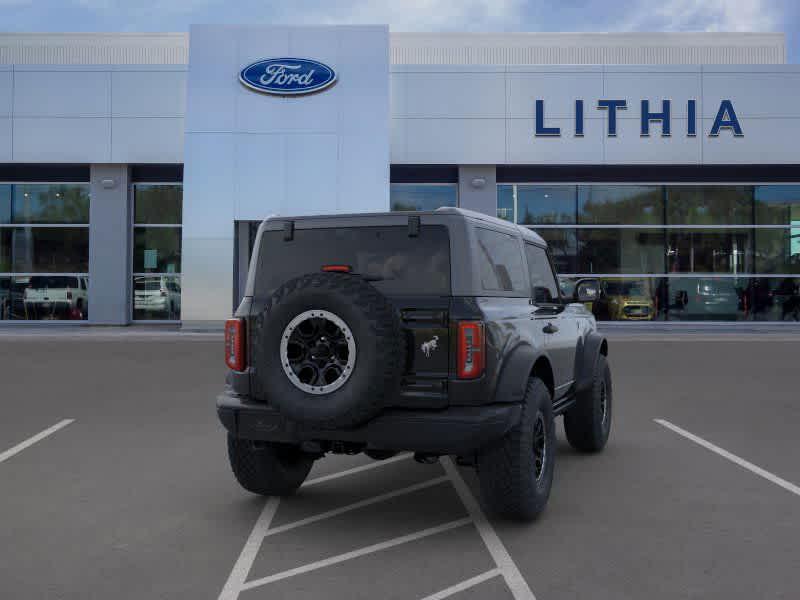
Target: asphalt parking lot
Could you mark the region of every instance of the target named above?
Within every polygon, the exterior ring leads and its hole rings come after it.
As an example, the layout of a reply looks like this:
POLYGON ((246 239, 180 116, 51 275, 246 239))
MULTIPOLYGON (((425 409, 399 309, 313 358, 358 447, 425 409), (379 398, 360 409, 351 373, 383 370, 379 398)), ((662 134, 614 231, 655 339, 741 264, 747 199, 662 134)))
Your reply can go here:
POLYGON ((29 335, 0 332, 0 597, 18 599, 142 599, 181 598, 302 599, 525 598, 552 599, 797 598, 800 590, 800 469, 799 336, 753 335, 611 336, 611 359, 615 387, 615 423, 608 449, 599 456, 578 455, 565 444, 562 431, 551 502, 539 522, 521 525, 483 516, 474 474, 449 462, 422 466, 406 456, 379 463, 360 457, 329 457, 317 463, 306 485, 292 499, 266 500, 241 491, 231 476, 213 403, 224 377, 220 343, 214 336, 182 334, 29 335))

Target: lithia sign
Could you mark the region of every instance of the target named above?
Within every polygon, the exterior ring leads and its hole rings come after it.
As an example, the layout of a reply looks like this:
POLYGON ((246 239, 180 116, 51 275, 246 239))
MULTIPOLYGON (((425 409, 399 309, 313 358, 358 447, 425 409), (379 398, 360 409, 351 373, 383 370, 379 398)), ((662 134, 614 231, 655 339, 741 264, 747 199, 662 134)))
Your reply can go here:
MULTIPOLYGON (((640 137, 649 137, 652 123, 660 123, 661 137, 670 137, 672 132, 671 125, 671 100, 662 100, 661 111, 657 112, 651 111, 649 100, 641 100, 640 119, 640 137)), ((731 100, 725 99, 720 102, 716 116, 708 133, 709 137, 718 137, 721 131, 730 131, 736 138, 744 135, 731 100)), ((600 99, 595 109, 607 112, 607 137, 617 137, 617 112, 628 108, 627 101, 623 99, 612 100, 600 99)), ((544 100, 538 98, 535 102, 535 137, 561 137, 561 127, 546 126, 544 100)), ((686 105, 687 122, 685 136, 690 137, 697 136, 697 100, 689 99, 686 105)), ((575 102, 574 136, 581 138, 584 134, 584 101, 578 98, 575 102)))

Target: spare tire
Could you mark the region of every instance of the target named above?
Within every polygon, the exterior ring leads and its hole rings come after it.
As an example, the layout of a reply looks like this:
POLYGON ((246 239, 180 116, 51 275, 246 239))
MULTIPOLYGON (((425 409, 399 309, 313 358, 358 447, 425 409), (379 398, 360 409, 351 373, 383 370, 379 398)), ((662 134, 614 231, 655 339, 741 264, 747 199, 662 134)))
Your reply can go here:
POLYGON ((373 417, 384 407, 386 400, 396 393, 405 363, 405 342, 396 313, 389 300, 359 275, 323 272, 308 274, 289 281, 276 290, 255 323, 253 361, 263 398, 289 420, 321 428, 335 428, 355 426, 373 417))

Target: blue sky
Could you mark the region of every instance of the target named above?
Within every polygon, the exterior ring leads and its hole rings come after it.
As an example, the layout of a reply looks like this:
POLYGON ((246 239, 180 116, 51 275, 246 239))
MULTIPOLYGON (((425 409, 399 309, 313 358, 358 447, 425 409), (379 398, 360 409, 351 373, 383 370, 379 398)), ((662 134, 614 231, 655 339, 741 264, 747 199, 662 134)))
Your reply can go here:
POLYGON ((519 0, 394 0, 383 2, 376 0, 289 0, 281 2, 257 0, 0 0, 0 31, 186 31, 190 23, 389 23, 393 31, 783 31, 787 37, 788 61, 795 63, 800 62, 800 3, 795 0, 623 0, 613 3, 603 0, 554 0, 535 2, 519 0))

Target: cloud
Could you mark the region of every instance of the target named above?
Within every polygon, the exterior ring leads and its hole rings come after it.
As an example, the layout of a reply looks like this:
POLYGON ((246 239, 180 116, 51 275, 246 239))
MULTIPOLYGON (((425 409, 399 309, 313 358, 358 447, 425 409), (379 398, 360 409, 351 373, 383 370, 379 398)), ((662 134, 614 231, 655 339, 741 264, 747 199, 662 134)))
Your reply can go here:
POLYGON ((619 29, 630 31, 726 31, 737 32, 760 31, 776 31, 782 22, 782 11, 777 5, 767 0, 663 0, 657 3, 645 1, 634 11, 631 17, 624 19, 619 29))

